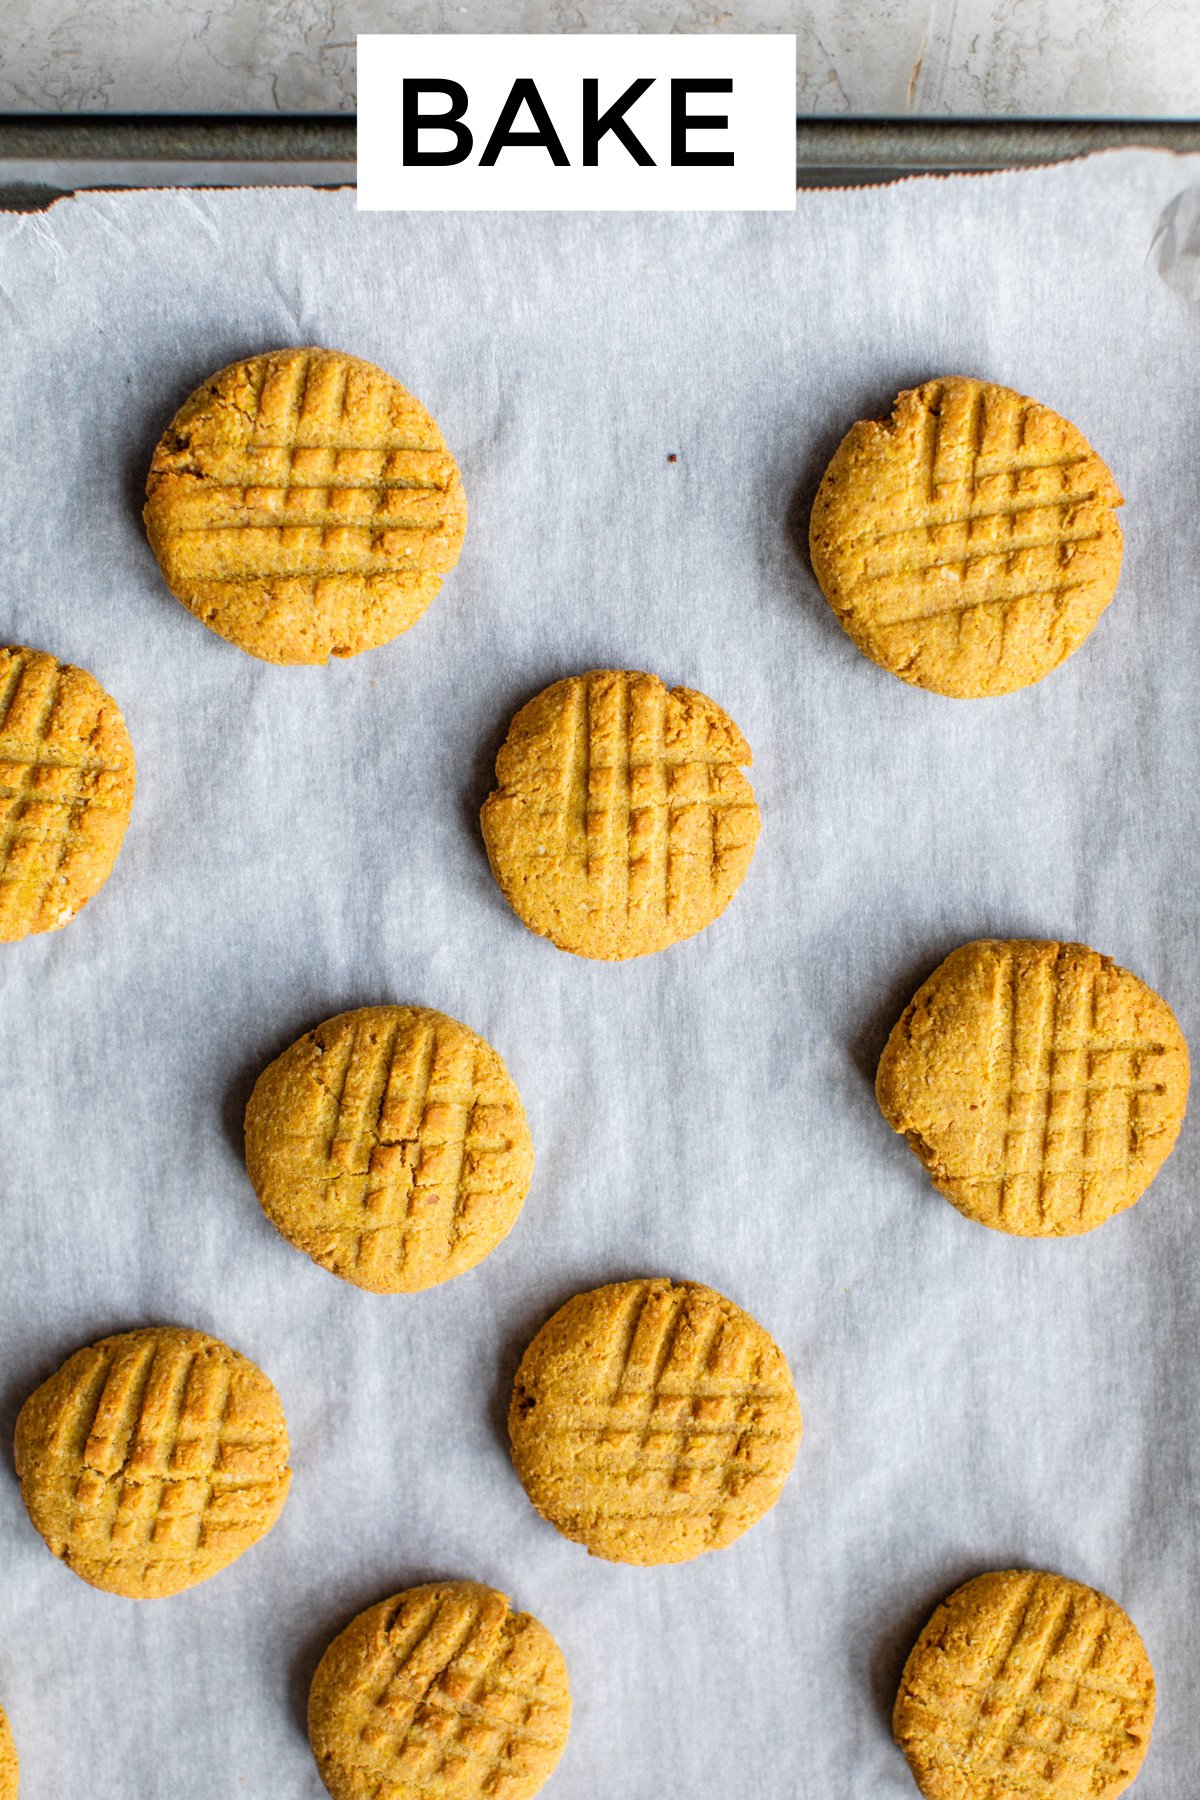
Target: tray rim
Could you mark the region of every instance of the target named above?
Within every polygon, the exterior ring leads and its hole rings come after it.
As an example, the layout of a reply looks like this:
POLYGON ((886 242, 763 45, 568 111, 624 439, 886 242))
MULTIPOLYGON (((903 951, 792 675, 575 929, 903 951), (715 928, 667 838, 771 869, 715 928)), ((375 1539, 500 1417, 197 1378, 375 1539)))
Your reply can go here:
MULTIPOLYGON (((1200 150, 1200 117, 1046 117, 871 115, 797 116, 797 151, 799 163, 818 155, 824 161, 904 163, 913 160, 978 167, 982 159, 999 159, 1007 165, 1054 160, 1107 148, 1140 146, 1200 150)), ((68 159, 242 161, 346 160, 354 158, 357 121, 355 114, 63 114, 0 112, 0 159, 55 158, 68 159)))
MULTIPOLYGON (((39 210, 61 196, 86 188, 270 185, 274 184, 354 185, 357 122, 355 114, 61 114, 0 112, 0 210, 39 210)), ((1182 154, 1200 152, 1200 118, 1112 118, 944 117, 879 115, 797 117, 797 188, 881 184, 920 174, 963 174, 1038 167, 1115 149, 1146 148, 1182 154)))

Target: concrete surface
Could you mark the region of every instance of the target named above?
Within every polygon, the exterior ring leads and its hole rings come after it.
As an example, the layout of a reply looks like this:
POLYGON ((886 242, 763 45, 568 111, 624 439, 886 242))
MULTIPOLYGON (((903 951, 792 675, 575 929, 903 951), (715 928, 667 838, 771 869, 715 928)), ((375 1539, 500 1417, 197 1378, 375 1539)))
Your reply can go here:
POLYGON ((1080 117, 1200 117, 1200 7, 1192 0, 809 0, 731 0, 670 6, 660 0, 152 0, 6 0, 0 11, 0 111, 352 113, 355 105, 355 34, 359 31, 679 31, 788 30, 798 34, 798 110, 802 115, 894 114, 1080 117))

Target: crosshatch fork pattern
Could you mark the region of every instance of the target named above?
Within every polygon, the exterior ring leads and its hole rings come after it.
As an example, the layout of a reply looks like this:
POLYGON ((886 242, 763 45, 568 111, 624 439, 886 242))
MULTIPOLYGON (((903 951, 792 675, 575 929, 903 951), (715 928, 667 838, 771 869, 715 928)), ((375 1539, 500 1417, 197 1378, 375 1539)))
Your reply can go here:
POLYGON ((270 353, 223 369, 186 401, 155 450, 147 484, 146 529, 170 590, 210 628, 270 663, 322 663, 386 643, 411 627, 437 595, 443 576, 458 560, 466 528, 466 503, 458 467, 426 409, 391 376, 358 358, 313 348, 270 353))
POLYGON ((171 511, 156 524, 176 578, 220 583, 288 576, 311 582, 333 575, 370 575, 401 571, 416 575, 448 566, 438 536, 447 528, 447 493, 457 481, 457 468, 432 421, 409 396, 398 420, 394 414, 399 385, 355 359, 307 350, 261 357, 244 366, 247 392, 238 399, 214 384, 226 407, 245 421, 235 444, 208 444, 199 433, 155 458, 158 473, 185 473, 192 486, 173 490, 171 511))
POLYGON ((1125 1041, 1104 1037, 1096 1016, 1102 960, 1059 945, 1053 962, 1028 965, 1011 949, 1001 967, 989 1036, 994 1046, 986 1101, 996 1143, 995 1174, 968 1172, 957 1179, 992 1186, 997 1221, 1033 1209, 1041 1225, 1050 1213, 1084 1215, 1093 1182, 1124 1173, 1138 1156, 1145 1128, 1144 1107, 1147 1096, 1163 1097, 1166 1087, 1155 1071, 1168 1052, 1165 1043, 1148 1037, 1125 1041))
POLYGON ((30 1403, 30 1433, 44 1414, 51 1422, 42 1442, 28 1443, 20 1453, 22 1485, 33 1519, 53 1549, 88 1579, 123 1592, 144 1582, 150 1591, 170 1592, 216 1571, 268 1529, 283 1502, 288 1483, 286 1430, 278 1397, 262 1372, 222 1344, 197 1332, 161 1329, 130 1332, 79 1352, 30 1403))
POLYGON ((376 1007, 337 1016, 304 1037, 265 1072, 246 1116, 248 1165, 261 1200, 284 1234, 343 1277, 384 1292, 428 1286, 473 1265, 503 1236, 521 1208, 532 1171, 532 1147, 520 1099, 500 1057, 484 1039, 444 1014, 420 1007, 376 1007))
POLYGON ((1032 418, 1045 410, 1015 394, 977 384, 932 383, 923 392, 927 409, 915 447, 917 461, 910 489, 909 514, 886 532, 873 532, 865 548, 862 585, 874 598, 876 623, 889 630, 940 617, 955 620, 960 632, 964 615, 978 606, 995 607, 1001 619, 1020 601, 1038 599, 1053 609, 1060 596, 1086 584, 1070 579, 1078 547, 1100 541, 1098 460, 1083 448, 1031 459, 1024 450, 1032 418), (973 577, 986 581, 986 592, 973 586, 973 577))
POLYGON ((16 648, 0 650, 0 937, 16 937, 63 923, 106 878, 118 851, 132 801, 133 761, 123 723, 104 690, 84 671, 62 665, 45 653, 16 648))
POLYGON ((548 814, 576 844, 590 886, 602 905, 628 910, 636 905, 668 919, 687 888, 716 889, 722 869, 744 845, 755 807, 731 746, 711 731, 703 715, 682 722, 680 705, 662 684, 627 672, 599 672, 574 680, 565 699, 560 801, 548 814))
POLYGON ((342 1228, 351 1239, 356 1263, 370 1255, 375 1232, 395 1232, 402 1258, 414 1236, 436 1227, 445 1234, 445 1255, 451 1262, 477 1202, 498 1191, 493 1174, 503 1183, 503 1162, 517 1147, 511 1085, 498 1079, 478 1039, 438 1014, 398 1016, 389 1033, 376 1035, 369 1023, 358 1025, 331 1049, 326 1092, 337 1101, 329 1127, 326 1157, 330 1179, 326 1197, 341 1215, 357 1204, 361 1216, 342 1228))
POLYGON ((518 712, 496 764, 500 786, 483 805, 482 824, 492 866, 508 899, 527 924, 581 955, 621 958, 660 949, 710 924, 727 905, 750 865, 760 824, 753 791, 741 768, 752 760, 748 744, 732 720, 708 697, 640 672, 596 670, 555 683, 518 712))
POLYGON ((1025 1235, 1065 1235, 1089 1230, 1137 1200, 1171 1151, 1183 1116, 1189 1078, 1187 1045, 1167 1003, 1133 975, 1084 945, 1022 940, 987 940, 963 946, 946 959, 915 996, 891 1035, 880 1062, 876 1091, 884 1114, 926 1164, 936 1185, 966 1214, 998 1229, 1025 1235))
POLYGON ((944 693, 968 696, 1007 692, 1041 678, 1084 640, 1116 588, 1122 541, 1114 510, 1122 499, 1109 471, 1074 427, 1047 408, 1006 388, 966 378, 946 378, 902 394, 890 419, 854 427, 833 459, 814 506, 811 538, 815 571, 838 617, 865 652, 902 677, 944 693))
POLYGON ((483 1796, 490 1800, 518 1800, 538 1790, 561 1754, 569 1726, 570 1698, 563 1658, 548 1631, 530 1616, 513 1612, 504 1596, 472 1582, 450 1582, 414 1589, 363 1613, 331 1648, 314 1681, 310 1722, 317 1759, 334 1793, 483 1796))
POLYGON ((1140 1640, 1126 1614, 1105 1596, 1061 1577, 1027 1571, 982 1577, 952 1595, 923 1632, 905 1670, 896 1710, 896 1733, 917 1774, 954 1774, 962 1783, 1039 1800, 1085 1800, 1121 1792, 1142 1761, 1153 1716, 1155 1688, 1140 1640))
POLYGON ((621 1539, 643 1528, 673 1530, 686 1522, 690 1554, 734 1538, 772 1504, 793 1462, 800 1433, 799 1411, 785 1360, 767 1333, 750 1318, 707 1288, 656 1281, 627 1284, 627 1290, 600 1290, 573 1303, 586 1323, 588 1353, 561 1387, 540 1384, 536 1338, 518 1375, 511 1418, 518 1469, 532 1474, 531 1496, 538 1505, 543 1494, 540 1476, 548 1468, 553 1522, 564 1525, 563 1512, 578 1516, 588 1545, 599 1547, 586 1532, 615 1527, 621 1539), (608 1294, 620 1294, 620 1305, 609 1305, 608 1294))

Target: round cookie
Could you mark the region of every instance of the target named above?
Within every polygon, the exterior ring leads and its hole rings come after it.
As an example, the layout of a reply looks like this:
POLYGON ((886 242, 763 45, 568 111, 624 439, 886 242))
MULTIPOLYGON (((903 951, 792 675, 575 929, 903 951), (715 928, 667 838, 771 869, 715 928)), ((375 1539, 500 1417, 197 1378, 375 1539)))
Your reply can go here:
POLYGON ((214 631, 257 657, 276 663, 322 663, 386 643, 412 626, 437 594, 443 576, 458 561, 466 525, 466 505, 458 466, 426 409, 391 376, 362 359, 316 347, 262 354, 220 370, 193 393, 175 416, 155 451, 147 482, 146 531, 168 585, 177 598, 214 631))
POLYGON ((30 648, 0 648, 0 941, 12 941, 65 926, 106 881, 116 861, 132 808, 135 782, 134 752, 119 708, 89 673, 30 648))
POLYGON ((261 1074, 247 1106, 245 1129, 247 1169, 261 1205, 282 1235, 335 1275, 374 1292, 412 1292, 443 1282, 477 1265, 507 1234, 517 1219, 532 1180, 533 1147, 519 1095, 500 1056, 483 1038, 443 1013, 416 1006, 378 1006, 339 1014, 301 1037, 261 1074))
POLYGON ((677 1563, 730 1544, 774 1506, 795 1459, 801 1435, 801 1412, 785 1357, 770 1335, 745 1312, 706 1286, 655 1278, 613 1284, 573 1297, 542 1327, 525 1352, 514 1385, 508 1421, 514 1464, 534 1507, 561 1532, 605 1559, 640 1564, 677 1563))
POLYGON ((445 1581, 411 1589, 365 1610, 329 1645, 314 1675, 308 1707, 309 1737, 320 1775, 335 1800, 473 1800, 523 1800, 539 1792, 559 1761, 568 1736, 571 1702, 566 1666, 555 1639, 534 1617, 513 1611, 506 1596, 472 1581, 445 1581))
POLYGON ((481 825, 489 861, 502 892, 524 924, 565 950, 596 959, 625 959, 657 951, 699 932, 722 913, 747 872, 758 834, 760 820, 752 789, 740 766, 751 763, 751 751, 738 728, 715 702, 689 689, 668 690, 656 676, 599 669, 557 682, 526 704, 514 718, 496 761, 497 787, 482 806, 481 825))
POLYGON ((286 1426, 278 1394, 266 1376, 244 1356, 202 1332, 170 1327, 147 1327, 107 1338, 77 1352, 27 1399, 16 1422, 15 1458, 21 1491, 32 1522, 56 1556, 91 1585, 134 1599, 161 1597, 192 1587, 226 1567, 268 1532, 282 1511, 290 1480, 286 1426))
POLYGON ((882 1114, 921 1159, 937 1188, 966 1216, 995 1229, 1018 1235, 1053 1237, 1089 1231, 1138 1200, 1172 1149, 1184 1115, 1189 1077, 1188 1048, 1169 1006, 1137 978, 1083 944, 982 940, 957 948, 920 988, 891 1032, 877 1071, 876 1092, 882 1114))
POLYGON ((1123 538, 1114 513, 1123 499, 1108 468, 1073 425, 1043 405, 1001 386, 961 376, 930 381, 898 396, 890 418, 860 421, 844 437, 820 484, 810 519, 810 550, 814 574, 840 623, 868 658, 908 682, 954 698, 1003 695, 1038 681, 1081 645, 1114 595, 1120 571, 1123 538))
POLYGON ((1125 1612, 1106 1595, 1057 1575, 1026 1569, 984 1574, 962 1586, 937 1608, 907 1659, 894 1710, 894 1734, 925 1800, 1005 1800, 1016 1794, 1028 1800, 1114 1800, 1135 1778, 1148 1748, 1155 1707, 1155 1679, 1140 1636, 1125 1612))
POLYGON ((18 1759, 10 1727, 3 1709, 0 1706, 0 1800, 17 1800, 18 1788, 18 1759))

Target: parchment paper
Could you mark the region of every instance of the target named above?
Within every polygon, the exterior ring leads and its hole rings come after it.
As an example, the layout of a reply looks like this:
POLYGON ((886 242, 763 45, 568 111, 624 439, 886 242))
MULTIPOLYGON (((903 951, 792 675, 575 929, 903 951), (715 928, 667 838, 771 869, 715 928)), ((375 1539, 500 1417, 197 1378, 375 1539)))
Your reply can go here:
POLYGON ((278 1529, 228 1572, 178 1599, 137 1604, 92 1591, 51 1558, 25 1519, 7 1449, 0 1463, 0 1690, 24 1758, 23 1800, 319 1800, 302 1724, 307 1682, 325 1642, 359 1608, 422 1578, 464 1574, 498 1585, 549 1625, 566 1651, 578 1706, 555 1800, 901 1800, 913 1790, 887 1721, 903 1654, 936 1601, 969 1574, 1018 1562, 1059 1569, 1116 1595, 1140 1626, 1160 1678, 1160 1713, 1138 1800, 1194 1800, 1200 1757, 1195 1124, 1139 1207, 1081 1241, 1020 1242, 963 1221, 875 1109, 872 1071, 893 1018, 943 953, 979 934, 1080 937, 1147 978, 1200 1042, 1196 914, 1198 568, 1196 162, 1129 152, 1051 171, 801 195, 794 217, 357 216, 347 192, 99 194, 0 222, 2 633, 91 668, 123 706, 139 759, 139 797, 117 873, 70 928, 0 952, 0 1388, 5 1446, 21 1399, 81 1342, 148 1320, 196 1324, 250 1353, 280 1387, 294 1440, 295 1487, 278 1529), (463 561, 422 623, 391 647, 321 670, 265 667, 215 638, 167 595, 138 523, 143 476, 160 429, 196 382, 234 357, 286 343, 340 345, 390 368, 430 406, 462 463, 472 514, 463 561), (1086 646, 1040 686, 1002 701, 956 702, 909 689, 864 661, 832 620, 797 542, 820 470, 846 427, 925 376, 974 372, 1033 393, 1075 420, 1110 462, 1125 493, 1126 562, 1117 598, 1086 646), (653 1571, 595 1562, 535 1517, 509 1464, 503 1420, 516 1358, 547 1314, 578 1288, 649 1271, 702 1279, 736 1298, 779 1337, 793 1365, 808 1429, 779 1508, 733 1549, 653 1571), (240 1114, 257 1071, 299 1032, 340 1008, 395 999, 443 1007, 498 1045, 522 1091, 538 1149, 535 1182, 518 1228, 477 1271, 416 1299, 361 1294, 290 1250, 261 1215, 241 1164, 240 1114), (476 817, 511 712, 552 678, 600 664, 646 668, 714 695, 747 732, 765 825, 750 876, 723 920, 688 945, 621 967, 574 960, 522 929, 489 877, 476 817))

